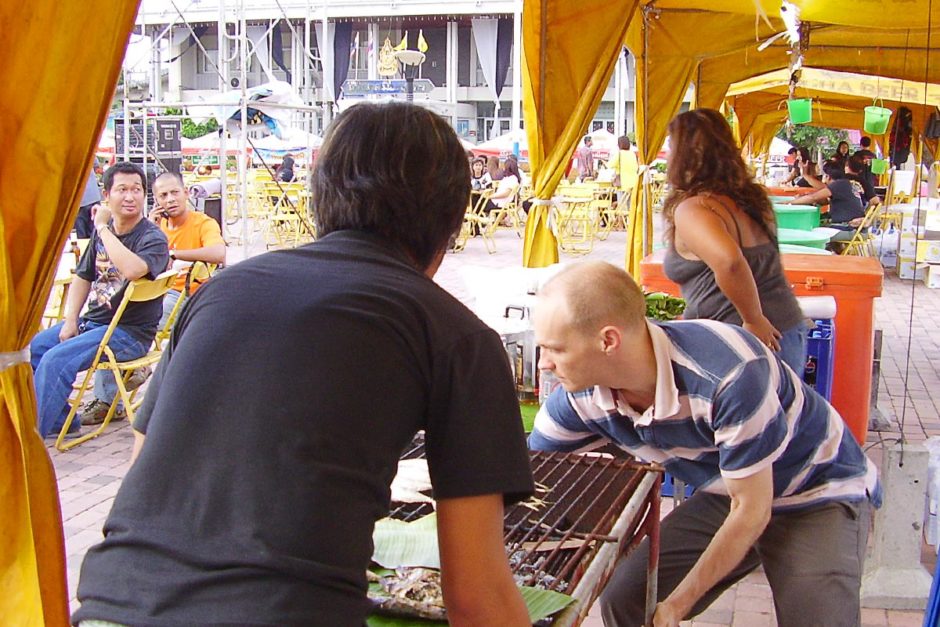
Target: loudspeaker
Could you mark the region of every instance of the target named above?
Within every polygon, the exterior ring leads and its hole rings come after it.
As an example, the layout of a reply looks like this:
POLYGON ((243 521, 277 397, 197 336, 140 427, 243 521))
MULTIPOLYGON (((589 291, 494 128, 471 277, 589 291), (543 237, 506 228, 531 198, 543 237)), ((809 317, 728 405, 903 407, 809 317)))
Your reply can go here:
POLYGON ((217 197, 214 198, 199 199, 203 201, 203 209, 205 214, 215 220, 219 224, 220 228, 224 228, 222 222, 222 199, 217 197))
POLYGON ((155 119, 156 149, 158 153, 177 153, 181 152, 181 121, 177 120, 159 119, 155 119))

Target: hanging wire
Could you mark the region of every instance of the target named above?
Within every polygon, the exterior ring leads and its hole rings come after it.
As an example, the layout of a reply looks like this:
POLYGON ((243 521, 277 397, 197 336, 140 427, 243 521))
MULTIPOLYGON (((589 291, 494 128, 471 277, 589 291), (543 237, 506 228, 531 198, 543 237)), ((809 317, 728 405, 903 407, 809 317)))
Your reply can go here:
MULTIPOLYGON (((916 285, 916 259, 915 259, 914 272, 915 278, 911 284, 908 323, 908 333, 906 353, 906 360, 903 379, 904 393, 900 421, 900 435, 899 467, 903 467, 904 461, 904 448, 907 440, 904 429, 908 405, 911 352, 913 341, 913 328, 916 285)), ((921 162, 923 151, 923 137, 919 137, 918 141, 920 148, 921 159, 915 159, 915 170, 914 183, 917 188, 912 191, 916 198, 913 222, 915 230, 915 257, 918 238, 922 201, 919 190, 921 162)), ((926 110, 928 103, 928 88, 930 76, 930 62, 932 23, 933 14, 932 9, 933 0, 929 0, 925 51, 926 55, 924 66, 924 99, 922 104, 926 110)), ((907 33, 902 73, 907 71, 907 55, 910 45, 910 28, 907 33)), ((895 132, 894 141, 890 151, 893 155, 897 144, 899 132, 895 132)), ((903 77, 901 93, 903 94, 903 77)), ((896 119, 896 126, 900 119, 896 119)), ((912 127, 912 136, 915 131, 912 127)))

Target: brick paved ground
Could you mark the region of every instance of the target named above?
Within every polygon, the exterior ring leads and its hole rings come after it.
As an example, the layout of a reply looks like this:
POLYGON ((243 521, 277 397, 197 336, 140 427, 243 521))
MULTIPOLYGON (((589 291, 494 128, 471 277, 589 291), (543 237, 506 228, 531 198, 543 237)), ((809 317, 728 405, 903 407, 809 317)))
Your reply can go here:
MULTIPOLYGON (((938 336, 934 322, 940 309, 940 290, 929 290, 920 283, 902 282, 891 273, 886 277, 884 295, 876 303, 876 327, 885 331, 879 404, 891 416, 904 417, 904 432, 908 440, 913 441, 940 434, 940 375, 931 357, 938 355, 938 336), (908 329, 912 336, 908 352, 908 329)), ((111 428, 104 436, 65 453, 50 451, 58 476, 66 540, 69 590, 73 608, 80 564, 87 549, 101 538, 101 527, 126 470, 133 437, 127 425, 122 423, 111 428)), ((472 240, 464 252, 447 256, 436 279, 445 289, 472 307, 475 301, 462 280, 463 268, 474 266, 488 270, 494 290, 521 263, 521 242, 513 232, 502 231, 497 234, 497 252, 488 255, 479 239, 472 240)), ((685 624, 701 627, 716 625, 756 627, 775 624, 770 589, 763 574, 758 572, 751 575, 727 592, 694 621, 685 624)), ((923 613, 865 609, 862 614, 864 626, 921 626, 923 613)), ((625 234, 614 232, 606 242, 599 242, 589 257, 621 265, 624 259, 625 234)), ((888 438, 900 435, 896 427, 893 431, 870 435, 872 458, 879 462, 879 435, 888 438)), ((229 261, 236 262, 245 256, 247 250, 258 252, 261 247, 256 244, 246 247, 231 247, 229 261)), ((595 607, 585 623, 586 627, 598 627, 602 624, 595 607)), ((930 549, 924 548, 924 562, 932 571, 935 559, 930 549)), ((237 227, 231 233, 242 233, 237 227)))

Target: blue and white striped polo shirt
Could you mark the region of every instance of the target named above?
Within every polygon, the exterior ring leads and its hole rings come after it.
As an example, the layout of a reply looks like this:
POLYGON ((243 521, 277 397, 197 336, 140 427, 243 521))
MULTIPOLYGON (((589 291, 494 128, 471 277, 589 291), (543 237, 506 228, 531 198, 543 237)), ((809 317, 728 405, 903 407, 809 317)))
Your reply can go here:
POLYGON ((528 446, 536 450, 583 451, 611 442, 640 459, 663 464, 668 472, 698 489, 711 493, 728 494, 723 478, 744 478, 773 465, 774 510, 803 507, 824 500, 859 501, 869 498, 876 507, 882 502, 877 472, 837 413, 825 400, 808 387, 765 346, 740 327, 712 321, 698 320, 648 324, 657 365, 657 380, 654 405, 640 415, 612 389, 599 386, 571 394, 558 387, 538 413, 528 446))

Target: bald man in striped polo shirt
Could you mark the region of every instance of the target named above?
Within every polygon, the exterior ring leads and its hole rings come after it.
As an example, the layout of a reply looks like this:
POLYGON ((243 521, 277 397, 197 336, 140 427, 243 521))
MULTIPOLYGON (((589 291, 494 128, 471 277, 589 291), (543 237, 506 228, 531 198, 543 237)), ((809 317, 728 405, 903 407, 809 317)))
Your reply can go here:
MULTIPOLYGON (((606 263, 588 262, 569 266, 541 288, 534 314, 535 338, 541 348, 540 368, 553 371, 561 384, 542 407, 529 440, 530 449, 581 452, 610 442, 642 460, 663 464, 670 473, 695 487, 695 494, 666 517, 662 523, 659 594, 654 624, 670 626, 701 612, 728 587, 762 564, 772 587, 779 626, 856 625, 860 623, 859 590, 872 506, 881 505, 878 475, 835 410, 777 358, 773 351, 740 327, 711 321, 647 322, 643 294, 626 272, 606 263)), ((642 548, 620 562, 601 598, 605 625, 643 625, 647 551, 642 548)))

